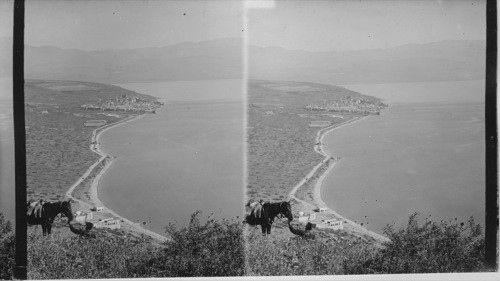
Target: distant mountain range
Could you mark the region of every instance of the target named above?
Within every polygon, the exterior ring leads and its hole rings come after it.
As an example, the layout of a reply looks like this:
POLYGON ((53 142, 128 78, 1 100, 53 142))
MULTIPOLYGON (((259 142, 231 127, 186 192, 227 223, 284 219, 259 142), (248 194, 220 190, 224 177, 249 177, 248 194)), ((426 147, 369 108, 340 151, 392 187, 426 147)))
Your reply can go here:
POLYGON ((362 83, 405 82, 485 79, 485 54, 486 46, 485 41, 442 41, 434 43, 405 45, 393 48, 349 51, 319 52, 294 51, 273 47, 250 47, 249 72, 251 78, 260 79, 301 81, 317 82, 337 85, 362 83))
MULTIPOLYGON (((393 48, 349 51, 317 52, 290 50, 278 47, 249 46, 249 78, 254 79, 281 80, 315 82, 331 84, 368 83, 485 79, 485 41, 470 41, 443 41, 434 43, 405 45, 393 48)), ((218 39, 194 43, 190 42, 155 48, 146 48, 115 50, 88 51, 47 46, 43 47, 25 46, 25 78, 71 80, 110 83, 161 81, 241 78, 243 74, 243 39, 218 39)), ((10 73, 12 63, 9 56, 1 56, 0 76, 10 73)), ((11 45, 0 41, 0 51, 11 53, 11 45)))

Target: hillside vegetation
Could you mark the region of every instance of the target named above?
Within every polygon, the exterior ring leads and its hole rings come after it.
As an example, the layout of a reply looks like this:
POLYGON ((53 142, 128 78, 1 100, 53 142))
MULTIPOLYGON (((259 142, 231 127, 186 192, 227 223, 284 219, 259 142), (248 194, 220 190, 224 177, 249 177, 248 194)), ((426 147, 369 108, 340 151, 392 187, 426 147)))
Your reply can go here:
MULTIPOLYGON (((314 241, 297 238, 285 238, 277 235, 261 236, 260 231, 231 220, 216 221, 209 218, 204 224, 200 224, 199 213, 194 213, 188 226, 180 228, 171 224, 166 229, 174 239, 159 246, 142 239, 131 240, 100 232, 95 239, 77 236, 61 237, 55 232, 52 238, 42 238, 39 233, 29 233, 28 279, 122 278, 153 277, 224 276, 257 275, 261 276, 284 275, 317 275, 456 272, 473 272, 484 271, 484 238, 481 228, 472 218, 466 223, 445 221, 433 222, 427 219, 419 225, 417 213, 411 216, 407 226, 397 230, 389 225, 384 232, 392 241, 385 243, 383 248, 374 248, 362 242, 335 241, 319 235, 314 241)), ((14 236, 8 222, 0 215, 0 278, 11 279, 14 264, 14 236)))
POLYGON ((313 121, 329 121, 332 125, 347 121, 355 116, 366 115, 366 112, 347 112, 313 111, 306 107, 311 104, 321 104, 340 100, 347 97, 355 99, 364 99, 372 103, 379 103, 380 99, 360 94, 341 87, 322 84, 282 81, 250 80, 248 86, 248 119, 247 130, 248 152, 248 176, 247 195, 251 198, 259 199, 278 200, 286 199, 287 194, 323 157, 313 150, 316 134, 319 128, 308 126, 313 121))
MULTIPOLYGON (((95 230, 96 238, 85 238, 67 233, 67 225, 57 225, 52 237, 42 237, 38 227, 30 227, 28 235, 28 278, 33 279, 55 279, 206 276, 362 274, 385 273, 461 272, 483 271, 484 237, 480 226, 472 219, 467 222, 451 221, 433 222, 427 218, 419 220, 417 214, 411 216, 406 227, 399 229, 387 225, 384 233, 390 240, 379 247, 359 237, 348 237, 346 231, 315 231, 316 240, 305 240, 279 234, 289 230, 275 224, 272 236, 262 237, 260 230, 241 224, 240 219, 230 220, 200 219, 201 213, 193 213, 189 225, 184 227, 173 224, 166 226, 165 231, 173 239, 160 245, 148 239, 125 236, 123 232, 95 230)), ((376 104, 379 100, 339 87, 310 83, 268 81, 251 81, 249 91, 248 158, 249 164, 248 193, 250 197, 274 200, 283 199, 289 191, 321 158, 313 149, 317 128, 309 126, 311 121, 326 121, 336 124, 367 113, 311 111, 306 108, 309 103, 320 104, 347 97, 360 98, 376 104)), ((28 195, 53 200, 61 198, 66 190, 95 160, 94 154, 89 150, 90 138, 93 128, 82 126, 87 119, 101 119, 110 122, 120 120, 135 112, 85 110, 80 107, 83 103, 94 103, 127 95, 136 95, 144 99, 156 100, 118 87, 92 83, 35 80, 26 83, 26 109, 28 172, 28 195)), ((0 215, 0 278, 11 278, 14 261, 14 236, 10 224, 0 215)))
POLYGON ((52 200, 61 200, 69 187, 73 183, 98 159, 98 155, 90 151, 89 147, 92 133, 95 127, 87 127, 83 124, 88 120, 104 120, 110 123, 124 119, 128 116, 141 113, 133 111, 118 111, 86 110, 80 107, 84 104, 93 104, 106 101, 115 100, 123 96, 140 98, 147 101, 155 102, 156 98, 131 91, 116 86, 93 83, 70 81, 59 81, 27 80, 25 86, 25 98, 27 177, 27 192, 28 198, 52 200))
POLYGON ((16 249, 15 244, 15 236, 10 222, 5 220, 4 214, 0 213, 0 280, 13 279, 13 271, 15 264, 15 253, 16 249))

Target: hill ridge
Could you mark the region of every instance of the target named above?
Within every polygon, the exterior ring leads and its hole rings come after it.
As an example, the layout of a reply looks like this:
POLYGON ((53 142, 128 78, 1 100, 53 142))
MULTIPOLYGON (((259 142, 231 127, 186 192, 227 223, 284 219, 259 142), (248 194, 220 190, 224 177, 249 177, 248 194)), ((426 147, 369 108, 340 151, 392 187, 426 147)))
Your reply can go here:
MULTIPOLYGON (((254 79, 314 82, 340 85, 345 84, 466 80, 485 79, 485 40, 447 40, 420 44, 408 44, 385 49, 372 49, 345 51, 313 52, 301 50, 290 50, 280 47, 261 47, 250 45, 248 49, 249 78, 254 79)), ((25 78, 69 80, 110 83, 221 79, 234 79, 243 78, 243 40, 238 38, 220 38, 198 42, 184 42, 162 47, 90 51, 74 49, 63 49, 53 46, 38 47, 26 45, 25 54, 25 78)), ((12 67, 11 56, 0 57, 0 76, 10 75, 12 67)), ((12 49, 10 44, 0 44, 5 54, 12 54, 12 49)))

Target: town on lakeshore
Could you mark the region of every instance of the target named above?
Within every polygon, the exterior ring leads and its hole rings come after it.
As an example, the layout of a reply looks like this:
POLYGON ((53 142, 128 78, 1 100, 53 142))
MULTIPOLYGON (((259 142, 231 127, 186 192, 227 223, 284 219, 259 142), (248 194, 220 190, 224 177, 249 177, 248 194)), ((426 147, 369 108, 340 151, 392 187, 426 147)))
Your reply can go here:
POLYGON ((162 104, 161 102, 142 99, 137 96, 132 96, 130 97, 124 94, 114 99, 99 100, 99 102, 95 104, 85 104, 81 105, 81 108, 88 110, 116 111, 144 112, 149 113, 155 113, 156 108, 162 104))
POLYGON ((387 107, 387 104, 380 102, 375 102, 367 100, 362 98, 348 96, 346 97, 342 97, 339 99, 327 102, 325 99, 322 104, 308 104, 305 108, 309 110, 316 111, 339 112, 348 112, 369 114, 373 114, 380 115, 381 110, 387 107))

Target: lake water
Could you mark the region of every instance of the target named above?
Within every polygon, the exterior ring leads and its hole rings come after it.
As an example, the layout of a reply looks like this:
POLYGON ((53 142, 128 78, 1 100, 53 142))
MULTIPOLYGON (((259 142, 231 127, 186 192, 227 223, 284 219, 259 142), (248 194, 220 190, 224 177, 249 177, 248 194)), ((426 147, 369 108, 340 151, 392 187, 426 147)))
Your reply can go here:
POLYGON ((118 213, 134 221, 147 222, 146 227, 160 234, 164 234, 163 228, 170 222, 176 221, 183 226, 188 222, 191 214, 197 210, 202 210, 204 219, 213 212, 215 217, 223 217, 230 218, 242 215, 244 178, 243 147, 243 87, 242 80, 212 80, 208 81, 184 81, 149 83, 119 84, 124 88, 158 97, 166 104, 154 114, 145 115, 139 119, 108 131, 101 136, 100 141, 106 154, 118 156, 99 183, 99 196, 104 203, 118 213))
MULTIPOLYGON (((482 224, 484 212, 484 81, 458 81, 454 82, 404 83, 361 85, 344 85, 349 89, 386 99, 390 106, 380 117, 374 116, 329 134, 324 140, 326 150, 343 158, 324 182, 321 195, 327 203, 345 216, 379 232, 388 223, 404 224, 411 213, 418 211, 424 216, 430 215, 437 220, 444 218, 465 220, 472 215, 482 224)), ((204 210, 204 218, 212 212, 217 216, 232 217, 241 213, 243 197, 243 93, 241 80, 215 80, 211 81, 177 81, 173 82, 121 84, 125 88, 159 97, 166 103, 155 115, 146 115, 135 121, 108 131, 100 138, 105 152, 118 157, 100 182, 100 198, 115 211, 133 220, 151 222, 148 227, 161 234, 165 225, 176 220, 183 224, 196 209, 204 210)), ((14 147, 11 90, 11 79, 2 79, 0 85, 0 209, 9 219, 14 219, 14 147)))
POLYGON ((12 89, 12 77, 2 77, 0 80, 0 212, 4 213, 6 218, 14 224, 15 204, 15 170, 14 147, 13 114, 12 89))
POLYGON ((327 177, 322 188, 322 196, 326 203, 344 216, 359 223, 363 223, 368 229, 381 233, 384 226, 391 223, 401 226, 406 224, 410 215, 418 211, 423 219, 429 215, 434 221, 454 219, 464 222, 472 215, 482 225, 484 220, 485 167, 484 114, 484 81, 460 81, 456 82, 407 83, 368 85, 346 85, 345 87, 365 94, 384 98, 390 105, 381 116, 371 116, 359 122, 328 134, 324 140, 326 151, 342 159, 327 177))

